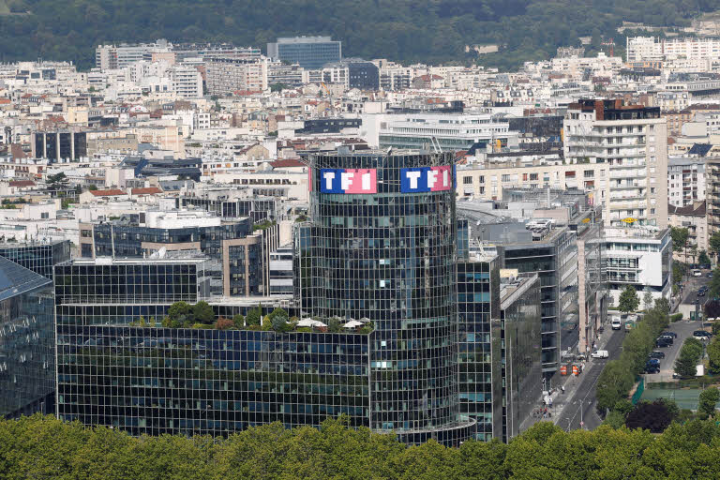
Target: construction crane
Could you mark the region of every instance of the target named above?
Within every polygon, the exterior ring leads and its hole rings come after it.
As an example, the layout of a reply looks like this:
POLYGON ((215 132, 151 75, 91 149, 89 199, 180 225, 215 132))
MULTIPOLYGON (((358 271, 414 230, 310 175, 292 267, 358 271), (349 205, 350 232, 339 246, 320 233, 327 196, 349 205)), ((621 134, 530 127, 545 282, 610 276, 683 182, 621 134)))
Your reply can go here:
POLYGON ((331 108, 333 107, 332 94, 328 87, 327 86, 324 82, 321 82, 321 84, 327 93, 327 94, 329 98, 331 108))

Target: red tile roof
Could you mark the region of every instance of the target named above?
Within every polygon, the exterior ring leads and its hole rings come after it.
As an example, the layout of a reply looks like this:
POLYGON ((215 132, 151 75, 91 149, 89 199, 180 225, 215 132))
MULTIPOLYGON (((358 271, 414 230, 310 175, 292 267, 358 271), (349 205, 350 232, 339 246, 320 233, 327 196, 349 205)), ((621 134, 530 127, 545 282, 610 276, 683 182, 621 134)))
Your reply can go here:
POLYGON ((116 196, 123 195, 127 195, 127 193, 122 190, 118 189, 109 189, 107 190, 91 190, 90 193, 94 196, 99 197, 116 196))
POLYGON ((28 180, 22 180, 18 181, 10 181, 9 184, 10 187, 31 187, 36 185, 34 181, 28 180))
POLYGON ((148 187, 144 188, 133 188, 131 191, 132 195, 146 195, 159 194, 163 193, 163 190, 159 188, 155 187, 148 187))
POLYGON ((283 160, 277 160, 269 164, 274 168, 281 168, 302 167, 307 166, 301 162, 297 159, 285 159, 283 160))

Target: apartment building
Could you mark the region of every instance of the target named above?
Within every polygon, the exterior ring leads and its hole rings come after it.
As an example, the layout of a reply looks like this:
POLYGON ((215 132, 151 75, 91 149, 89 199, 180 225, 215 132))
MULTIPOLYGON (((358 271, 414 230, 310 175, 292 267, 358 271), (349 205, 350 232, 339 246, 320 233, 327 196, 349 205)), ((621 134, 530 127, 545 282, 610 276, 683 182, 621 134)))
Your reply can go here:
POLYGON ((709 247, 708 218, 706 201, 700 201, 688 206, 678 207, 669 205, 669 226, 688 229, 688 247, 679 251, 674 251, 673 255, 675 259, 688 263, 697 263, 699 255, 702 251, 709 252, 709 247))
POLYGON ((170 69, 170 74, 169 74, 173 89, 178 96, 187 99, 193 99, 203 97, 203 82, 201 73, 195 67, 180 66, 176 66, 170 69))
POLYGON ((720 157, 710 157, 706 159, 706 200, 708 231, 708 237, 711 237, 716 232, 720 231, 720 157))
POLYGON ((627 37, 627 62, 633 62, 670 60, 682 58, 690 60, 699 59, 720 58, 720 39, 708 37, 701 38, 691 37, 662 39, 658 37, 627 37))
POLYGON ((671 206, 680 207, 692 206, 695 203, 705 200, 705 159, 701 158, 670 158, 668 166, 668 201, 671 206))
POLYGON ((255 60, 250 60, 242 58, 226 57, 212 57, 206 63, 206 84, 209 93, 213 95, 228 95, 240 90, 259 92, 265 91, 268 87, 268 63, 266 58, 255 60))
POLYGON ((627 224, 659 226, 662 230, 667 227, 667 175, 668 165, 666 120, 660 116, 660 109, 656 107, 650 108, 640 105, 624 105, 621 100, 583 100, 569 105, 564 124, 565 138, 565 161, 574 164, 608 164, 608 178, 599 189, 598 201, 604 204, 603 218, 606 226, 619 226, 627 224))

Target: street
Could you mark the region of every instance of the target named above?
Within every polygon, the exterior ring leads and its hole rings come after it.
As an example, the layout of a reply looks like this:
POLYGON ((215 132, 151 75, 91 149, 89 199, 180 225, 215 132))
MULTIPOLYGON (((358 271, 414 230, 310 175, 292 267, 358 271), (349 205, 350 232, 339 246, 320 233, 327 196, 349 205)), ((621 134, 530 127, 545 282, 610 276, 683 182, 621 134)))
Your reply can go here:
POLYGON ((583 373, 577 377, 570 378, 565 385, 569 399, 565 401, 558 397, 557 414, 554 422, 565 430, 581 428, 581 420, 585 429, 593 429, 599 426, 602 421, 596 412, 595 403, 596 384, 604 366, 608 361, 619 357, 621 349, 622 342, 626 335, 624 330, 612 330, 608 328, 600 338, 600 346, 609 352, 609 359, 590 359, 587 364, 583 373))

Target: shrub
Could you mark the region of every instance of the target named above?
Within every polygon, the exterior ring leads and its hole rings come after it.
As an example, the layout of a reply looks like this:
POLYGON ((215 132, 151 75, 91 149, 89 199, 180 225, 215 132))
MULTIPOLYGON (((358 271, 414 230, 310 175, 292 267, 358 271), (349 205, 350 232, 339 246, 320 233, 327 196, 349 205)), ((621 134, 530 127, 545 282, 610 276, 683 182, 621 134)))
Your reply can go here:
POLYGON ((671 316, 670 319, 672 322, 676 322, 681 320, 683 319, 683 315, 682 313, 678 313, 671 316))

